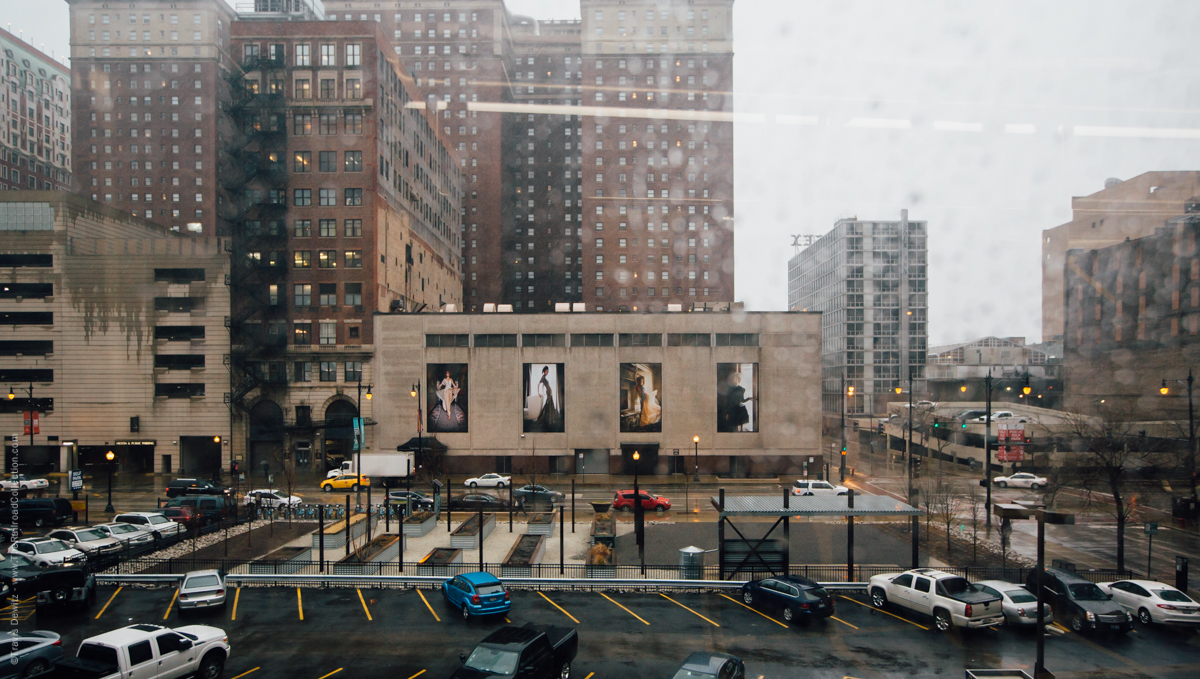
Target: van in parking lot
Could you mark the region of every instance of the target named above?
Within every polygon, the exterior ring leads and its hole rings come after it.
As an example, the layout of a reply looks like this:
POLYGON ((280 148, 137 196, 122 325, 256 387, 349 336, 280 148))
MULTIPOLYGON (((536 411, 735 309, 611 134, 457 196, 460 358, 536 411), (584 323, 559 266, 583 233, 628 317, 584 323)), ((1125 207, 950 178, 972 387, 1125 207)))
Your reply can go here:
MULTIPOLYGON (((60 526, 75 515, 70 502, 67 498, 27 498, 18 500, 15 508, 16 512, 16 522, 23 525, 32 525, 37 527, 52 526, 60 526)), ((14 506, 9 503, 2 503, 0 507, 0 523, 8 525, 14 523, 13 516, 14 506)))
POLYGON ((218 522, 226 516, 232 516, 236 513, 237 507, 236 503, 231 497, 223 495, 192 495, 172 499, 167 502, 166 507, 189 507, 195 511, 200 525, 206 525, 218 522))

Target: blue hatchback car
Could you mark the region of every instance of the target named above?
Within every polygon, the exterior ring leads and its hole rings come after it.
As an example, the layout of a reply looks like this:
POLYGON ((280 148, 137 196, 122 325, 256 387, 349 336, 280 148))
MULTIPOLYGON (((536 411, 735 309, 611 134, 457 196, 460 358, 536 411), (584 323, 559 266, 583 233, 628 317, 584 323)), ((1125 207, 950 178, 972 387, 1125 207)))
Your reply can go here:
POLYGON ((511 610, 510 595, 497 578, 486 572, 476 572, 457 576, 444 582, 442 586, 443 597, 448 605, 461 611, 462 618, 466 620, 473 616, 505 614, 511 610))

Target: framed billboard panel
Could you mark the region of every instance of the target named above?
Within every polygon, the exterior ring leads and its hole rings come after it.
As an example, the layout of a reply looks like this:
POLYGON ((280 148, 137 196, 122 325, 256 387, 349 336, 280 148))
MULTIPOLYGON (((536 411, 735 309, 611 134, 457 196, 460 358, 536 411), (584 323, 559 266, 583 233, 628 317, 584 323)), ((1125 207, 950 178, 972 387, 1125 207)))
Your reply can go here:
POLYGON ((432 433, 468 432, 468 365, 460 363, 450 364, 427 364, 427 430, 432 433))
POLYGON ((564 385, 565 365, 561 363, 551 364, 538 364, 524 363, 523 368, 523 432, 564 432, 564 385))
POLYGON ((662 368, 661 363, 621 363, 620 368, 620 431, 624 433, 633 432, 662 432, 662 368))
POLYGON ((717 368, 717 432, 757 432, 759 428, 758 413, 758 365, 754 363, 718 363, 717 368))

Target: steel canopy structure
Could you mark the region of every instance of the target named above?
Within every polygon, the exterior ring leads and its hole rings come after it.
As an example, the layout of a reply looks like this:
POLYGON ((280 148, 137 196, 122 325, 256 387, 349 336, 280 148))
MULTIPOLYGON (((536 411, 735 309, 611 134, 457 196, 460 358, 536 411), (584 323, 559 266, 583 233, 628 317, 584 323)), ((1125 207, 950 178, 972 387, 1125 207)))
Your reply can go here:
MULTIPOLYGON (((845 496, 792 496, 788 487, 777 495, 727 496, 723 488, 709 500, 719 513, 718 542, 719 578, 723 580, 741 573, 788 574, 790 566, 790 519, 831 516, 847 518, 847 581, 854 581, 854 518, 859 516, 882 517, 916 517, 925 514, 921 510, 902 501, 884 495, 864 495, 852 490, 845 496), (775 518, 774 523, 761 538, 749 539, 733 524, 732 517, 748 517, 775 518), (736 539, 726 540, 725 529, 727 525, 738 535, 736 539), (782 540, 771 538, 772 532, 782 526, 782 540)), ((917 540, 914 532, 913 568, 917 566, 917 540)))

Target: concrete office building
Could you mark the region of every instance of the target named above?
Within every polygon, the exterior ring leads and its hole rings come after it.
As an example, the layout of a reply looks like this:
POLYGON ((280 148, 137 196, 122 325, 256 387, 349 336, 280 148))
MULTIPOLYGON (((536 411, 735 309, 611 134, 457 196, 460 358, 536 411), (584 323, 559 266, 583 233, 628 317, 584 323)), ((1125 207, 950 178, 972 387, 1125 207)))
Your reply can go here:
POLYGON ((0 398, 0 427, 6 435, 22 431, 22 411, 40 411, 40 433, 19 439, 19 463, 32 474, 91 466, 103 472, 106 451, 113 450, 121 471, 208 475, 229 465, 229 412, 223 396, 230 382, 223 360, 230 350, 225 321, 229 314, 228 261, 221 239, 204 236, 186 238, 160 225, 70 193, 13 191, 0 193, 0 322, 7 328, 0 343, 0 386, 15 399, 0 398))
POLYGON ((70 69, 7 31, 0 29, 0 190, 66 190, 72 187, 72 130, 70 69))
POLYGON ((1200 197, 1200 172, 1148 172, 1124 181, 1113 179, 1106 180, 1104 189, 1088 196, 1072 198, 1072 221, 1042 232, 1042 341, 1061 340, 1064 330, 1065 267, 1068 251, 1101 249, 1124 241, 1152 235, 1170 219, 1184 213, 1186 204, 1200 197))
POLYGON ((422 463, 438 465, 452 473, 492 471, 585 474, 693 474, 698 460, 700 473, 761 476, 818 474, 825 461, 819 449, 819 315, 801 313, 750 313, 726 312, 619 315, 588 313, 516 314, 398 314, 377 318, 375 346, 391 359, 376 371, 374 402, 378 445, 389 450, 416 437, 418 412, 426 433, 446 449, 443 457, 427 454, 422 463), (641 458, 635 468, 632 456, 636 450, 641 458), (409 395, 416 385, 419 398, 409 395))
POLYGON ((841 380, 854 389, 854 396, 844 399, 847 414, 874 415, 886 413, 886 403, 897 398, 893 388, 900 386, 907 390, 910 374, 917 394, 925 394, 927 340, 927 222, 909 220, 907 210, 902 210, 900 221, 884 222, 852 218, 839 220, 833 229, 789 260, 788 299, 789 311, 822 311, 823 412, 836 416, 842 407, 841 380))

